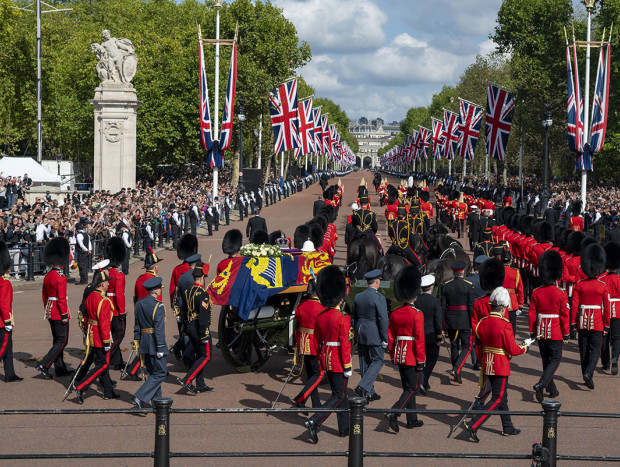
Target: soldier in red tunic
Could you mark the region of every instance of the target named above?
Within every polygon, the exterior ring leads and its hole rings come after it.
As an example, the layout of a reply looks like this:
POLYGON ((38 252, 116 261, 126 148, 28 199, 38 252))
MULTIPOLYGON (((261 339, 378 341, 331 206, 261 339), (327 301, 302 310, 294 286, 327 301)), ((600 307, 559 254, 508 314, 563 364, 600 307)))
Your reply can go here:
POLYGON ((504 245, 496 245, 493 250, 495 258, 501 260, 504 265, 505 270, 503 287, 509 291, 511 298, 511 305, 508 311, 509 320, 513 328, 513 333, 516 337, 516 326, 517 316, 521 313, 521 309, 524 304, 524 295, 523 284, 519 270, 510 266, 512 260, 512 256, 509 250, 504 245))
POLYGON ((569 229, 576 231, 584 231, 584 224, 583 219, 581 215, 582 207, 582 202, 578 200, 573 203, 571 208, 572 216, 569 221, 569 229))
POLYGON ((0 241, 0 359, 4 364, 4 370, 5 374, 4 381, 8 383, 24 380, 15 374, 13 362, 12 339, 12 331, 14 326, 14 322, 12 306, 13 298, 13 289, 11 283, 6 276, 10 270, 12 263, 7 245, 4 241, 0 241))
POLYGON ((55 364, 55 376, 71 376, 74 371, 68 369, 64 361, 63 352, 67 344, 69 336, 69 326, 70 314, 67 301, 67 279, 63 272, 65 266, 69 258, 69 241, 63 237, 57 237, 50 240, 46 245, 44 251, 44 257, 46 264, 53 267, 45 277, 43 283, 42 294, 44 309, 44 318, 49 321, 53 339, 53 345, 37 366, 36 369, 41 372, 45 379, 50 379, 54 378, 49 372, 50 365, 55 364))
POLYGON ((110 261, 107 273, 109 277, 109 285, 106 295, 112 302, 114 308, 111 327, 112 343, 110 351, 110 366, 115 370, 123 370, 125 366, 120 348, 120 345, 125 335, 126 327, 126 306, 125 291, 126 279, 120 268, 125 256, 125 245, 123 241, 120 237, 111 237, 107 242, 105 249, 106 251, 106 256, 110 261))
POLYGON ((320 406, 320 401, 317 388, 322 379, 324 374, 320 367, 317 357, 317 343, 314 334, 315 323, 318 316, 325 308, 320 302, 316 293, 316 285, 314 280, 310 280, 308 287, 308 298, 301 302, 295 311, 295 349, 297 357, 303 359, 303 365, 306 370, 307 380, 305 385, 298 395, 293 398, 293 403, 296 407, 301 408, 305 407, 306 400, 310 397, 312 402, 312 407, 316 408, 320 406))
POLYGON ((553 379, 561 360, 563 343, 569 339, 570 312, 567 294, 557 286, 557 281, 562 277, 563 265, 561 257, 557 251, 547 251, 539 258, 539 273, 543 285, 534 290, 530 299, 529 320, 530 338, 537 338, 543 365, 543 372, 538 382, 533 387, 536 399, 541 403, 544 399, 543 390, 547 390, 547 396, 551 398, 557 397, 559 393, 553 379))
MULTIPOLYGON (((397 402, 393 405, 391 409, 416 409, 416 394, 419 390, 420 374, 424 369, 426 360, 425 349, 424 314, 414 306, 415 299, 420 292, 421 282, 421 274, 416 266, 407 266, 400 271, 394 281, 394 291, 396 299, 405 303, 400 307, 394 310, 389 318, 388 333, 388 347, 392 361, 399 369, 403 391, 397 402)), ((417 414, 407 413, 406 417, 407 421, 406 428, 410 429, 423 426, 423 422, 417 418, 417 414)), ((389 413, 385 415, 392 430, 399 433, 398 413, 389 413)))
POLYGON ((601 353, 601 361, 604 371, 608 369, 611 362, 611 372, 614 376, 618 374, 618 360, 620 356, 620 275, 617 273, 620 268, 620 244, 614 242, 610 242, 605 245, 605 249, 607 257, 607 273, 600 278, 607 284, 610 295, 610 332, 603 338, 603 347, 601 353), (611 348, 611 357, 610 354, 610 346, 611 348))
POLYGON ((610 313, 609 290, 605 282, 596 278, 605 272, 606 260, 605 250, 599 244, 591 244, 581 253, 581 268, 588 279, 581 280, 574 286, 571 310, 571 324, 576 324, 578 332, 578 343, 580 352, 581 366, 584 382, 589 389, 594 389, 593 374, 600 355, 603 334, 609 332, 610 320, 610 313))
POLYGON ((119 394, 114 392, 108 369, 109 365, 111 342, 111 325, 114 307, 111 300, 106 295, 110 279, 106 271, 101 270, 94 273, 93 281, 94 291, 90 293, 85 302, 84 311, 84 323, 87 330, 87 343, 86 356, 76 376, 74 388, 77 396, 78 403, 83 405, 83 395, 90 385, 99 377, 104 391, 103 400, 119 398, 119 394), (93 361, 95 366, 89 371, 93 361))
MULTIPOLYGON (((143 283, 147 280, 151 279, 154 277, 158 277, 157 273, 159 269, 158 263, 162 261, 153 251, 149 246, 149 252, 146 254, 143 268, 147 271, 136 280, 134 288, 134 300, 133 298, 134 305, 139 300, 148 296, 148 291, 144 288, 143 283)), ((161 295, 158 300, 162 301, 161 295)))
MULTIPOLYGON (((525 353, 528 349, 528 342, 520 346, 516 344, 509 320, 504 317, 508 308, 511 304, 510 296, 506 288, 500 287, 493 291, 490 298, 491 312, 489 316, 481 319, 477 326, 476 331, 478 358, 482 365, 482 369, 492 388, 492 399, 482 408, 489 411, 498 410, 509 410, 507 399, 508 378, 510 374, 510 357, 525 353)), ((470 422, 465 422, 464 426, 468 431, 473 441, 480 442, 476 432, 488 418, 489 414, 475 415, 470 422)), ((514 427, 510 415, 501 415, 502 425, 502 436, 519 435, 521 430, 514 427)))
MULTIPOLYGON (((321 408, 348 408, 346 393, 348 380, 352 374, 351 351, 350 340, 353 334, 350 317, 339 309, 346 295, 347 287, 345 277, 337 266, 329 266, 322 269, 317 276, 317 294, 321 304, 325 308, 318 316, 315 323, 314 334, 317 345, 317 351, 321 370, 327 374, 332 393, 330 397, 321 408)), ((328 412, 317 412, 304 423, 314 444, 318 442, 317 430, 331 413, 328 412)), ((349 433, 349 418, 346 412, 337 412, 339 436, 346 437, 349 433)))

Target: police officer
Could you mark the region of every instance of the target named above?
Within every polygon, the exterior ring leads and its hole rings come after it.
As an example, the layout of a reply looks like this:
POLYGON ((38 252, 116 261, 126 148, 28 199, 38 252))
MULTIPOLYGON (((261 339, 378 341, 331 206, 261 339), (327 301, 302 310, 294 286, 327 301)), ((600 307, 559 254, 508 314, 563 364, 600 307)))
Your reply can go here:
POLYGON ((131 251, 133 244, 132 240, 125 223, 121 221, 118 225, 117 230, 121 232, 121 237, 125 245, 125 256, 122 263, 122 270, 123 274, 128 275, 129 271, 129 262, 131 251))
POLYGON ((161 398, 161 386, 167 374, 167 366, 166 357, 168 350, 165 339, 165 306, 161 303, 162 283, 161 277, 153 277, 143 284, 149 295, 138 301, 135 306, 134 347, 143 358, 147 379, 132 397, 131 403, 138 408, 144 408, 146 404, 154 399, 161 398))
POLYGON ((76 239, 76 250, 77 262, 79 270, 80 280, 78 284, 81 285, 88 283, 88 273, 90 268, 89 259, 91 252, 90 240, 88 235, 83 228, 83 224, 78 222, 75 226, 77 232, 76 239))
POLYGON ((455 382, 462 384, 461 371, 471 350, 471 319, 474 302, 474 294, 473 285, 463 278, 466 265, 464 261, 459 260, 452 263, 451 268, 455 278, 449 281, 442 287, 442 308, 445 312, 445 324, 451 346, 451 358, 452 368, 450 372, 455 382))
POLYGON ((189 212, 188 211, 190 228, 192 234, 196 235, 197 226, 200 219, 200 214, 194 198, 192 198, 190 207, 189 212))
POLYGON ((210 361, 212 344, 209 327, 212 320, 212 306, 210 297, 205 288, 205 283, 209 270, 209 265, 198 262, 192 271, 194 283, 190 289, 186 291, 187 305, 188 309, 186 331, 195 353, 192 366, 183 378, 177 378, 178 382, 188 391, 195 394, 214 391, 213 389, 205 384, 203 375, 205 365, 210 361), (197 381, 195 386, 191 384, 193 380, 197 381))
POLYGON ((221 214, 220 215, 221 206, 219 201, 219 197, 215 197, 213 203, 213 210, 212 210, 214 218, 213 220, 214 224, 214 229, 215 231, 219 231, 219 227, 221 214))
POLYGON ((375 392, 374 385, 375 381, 384 363, 384 350, 388 345, 388 322, 387 303, 385 298, 379 291, 382 270, 376 268, 363 276, 367 280, 368 288, 355 296, 352 312, 352 323, 355 333, 359 356, 361 379, 360 383, 356 386, 355 391, 360 397, 364 397, 370 402, 382 398, 375 392))
MULTIPOLYGON (((403 391, 398 401, 393 405, 391 409, 416 409, 416 394, 418 390, 422 373, 426 363, 425 344, 424 313, 413 305, 416 296, 420 291, 421 279, 419 269, 414 266, 407 266, 400 271, 394 281, 394 293, 397 300, 402 301, 403 305, 392 312, 389 319, 388 345, 391 358, 394 364, 398 366, 403 391)), ((408 413, 406 415, 408 429, 419 427, 423 426, 423 421, 419 420, 416 414, 408 413)), ((390 413, 385 415, 392 430, 399 433, 398 413, 390 413)))
POLYGON ((179 239, 181 223, 181 220, 175 204, 171 204, 169 208, 172 212, 170 218, 170 223, 172 239, 172 247, 175 251, 177 248, 177 243, 179 239))
POLYGON ((441 307, 441 301, 432 295, 435 281, 434 275, 431 274, 421 277, 421 293, 417 298, 415 302, 415 307, 423 313, 424 319, 424 336, 426 361, 423 372, 420 379, 419 384, 421 394, 425 395, 430 388, 429 380, 439 355, 439 350, 443 340, 443 334, 442 330, 443 322, 443 311, 441 307))

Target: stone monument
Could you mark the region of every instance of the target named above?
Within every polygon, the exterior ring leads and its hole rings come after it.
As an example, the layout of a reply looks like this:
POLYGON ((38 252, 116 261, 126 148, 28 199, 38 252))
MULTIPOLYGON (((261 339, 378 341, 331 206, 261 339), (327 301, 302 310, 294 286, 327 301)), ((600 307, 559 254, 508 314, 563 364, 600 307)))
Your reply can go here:
POLYGON ((131 82, 137 70, 137 59, 133 45, 129 39, 111 37, 110 31, 104 30, 102 34, 103 40, 102 44, 92 43, 91 48, 99 60, 96 69, 101 82, 95 90, 95 98, 89 101, 94 107, 94 190, 110 190, 113 194, 123 188, 134 188, 136 183, 136 132, 137 108, 142 104, 137 99, 136 92, 131 82))

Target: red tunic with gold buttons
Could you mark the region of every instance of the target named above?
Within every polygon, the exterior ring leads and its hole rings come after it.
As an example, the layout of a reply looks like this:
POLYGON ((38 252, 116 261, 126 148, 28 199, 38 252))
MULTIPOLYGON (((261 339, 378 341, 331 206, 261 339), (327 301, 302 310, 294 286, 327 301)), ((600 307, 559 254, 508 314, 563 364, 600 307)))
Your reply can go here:
MULTIPOLYGON (((171 306, 173 308, 176 304, 172 302, 174 301, 174 296, 175 292, 180 276, 186 272, 188 272, 190 268, 188 263, 184 261, 184 262, 178 265, 173 269, 169 287, 169 294, 171 306)), ((218 273, 222 271, 218 271, 218 273)))
POLYGON ((99 348, 110 346, 111 342, 111 337, 110 332, 113 313, 113 305, 110 299, 106 297, 103 291, 95 290, 87 298, 84 305, 85 311, 84 321, 86 329, 90 328, 88 336, 89 340, 91 346, 99 348))
POLYGON ((387 204, 385 211, 385 215, 387 220, 389 221, 394 220, 397 218, 397 212, 399 204, 399 203, 398 199, 392 204, 387 204))
POLYGON ((509 311, 515 311, 524 305, 524 297, 523 282, 522 282, 519 270, 508 266, 504 266, 505 272, 503 287, 507 289, 511 298, 511 307, 509 311))
POLYGON ((343 313, 337 309, 333 308, 329 308, 319 313, 315 322, 314 330, 314 334, 317 345, 317 352, 319 359, 321 370, 342 373, 352 368, 351 359, 351 351, 350 338, 352 335, 350 316, 343 313))
MULTIPOLYGON (((136 281, 134 288, 134 304, 139 300, 148 296, 148 291, 144 288, 143 283, 148 280, 152 278, 158 276, 154 272, 150 271, 146 271, 145 273, 140 276, 136 281)), ((158 301, 162 303, 162 297, 160 294, 158 301)))
POLYGON ((112 302, 114 310, 114 316, 124 315, 126 314, 125 293, 125 275, 116 268, 110 268, 108 271, 109 279, 109 286, 106 295, 112 302))
POLYGON ((530 333, 536 333, 539 339, 552 340, 559 341, 570 335, 570 309, 567 294, 555 285, 537 287, 532 293, 529 306, 529 325, 530 333))
POLYGON ((609 290, 606 283, 596 278, 579 281, 574 287, 573 292, 571 311, 571 324, 576 324, 578 330, 599 331, 603 331, 610 326, 610 313, 609 290))
POLYGON ((4 328, 6 326, 12 326, 14 322, 12 306, 13 296, 13 289, 10 280, 6 279, 5 276, 0 276, 0 328, 4 328))
POLYGON ((572 216, 569 221, 569 229, 575 231, 583 231, 584 229, 584 222, 582 217, 580 216, 572 216))
POLYGON ((516 344, 514 335, 509 320, 503 317, 498 313, 492 313, 488 316, 480 320, 475 333, 479 343, 476 348, 478 359, 481 363, 485 375, 510 376, 510 356, 522 355, 526 351, 525 347, 521 347, 516 344))
POLYGON ((424 314, 411 304, 406 304, 394 310, 390 315, 388 329, 388 346, 392 363, 400 365, 415 366, 425 362, 426 358, 425 353, 424 314))
POLYGON ((53 268, 46 275, 43 282, 42 294, 43 304, 46 310, 46 319, 57 320, 70 319, 70 314, 67 299, 67 279, 63 272, 57 268, 53 268))
POLYGON ((610 319, 620 319, 620 275, 614 272, 607 272, 600 277, 601 280, 605 282, 607 286, 609 291, 610 311, 610 319))
POLYGON ((296 348, 299 355, 317 355, 317 345, 314 334, 315 323, 319 313, 326 308, 320 304, 319 299, 310 298, 300 303, 295 312, 295 336, 296 348))

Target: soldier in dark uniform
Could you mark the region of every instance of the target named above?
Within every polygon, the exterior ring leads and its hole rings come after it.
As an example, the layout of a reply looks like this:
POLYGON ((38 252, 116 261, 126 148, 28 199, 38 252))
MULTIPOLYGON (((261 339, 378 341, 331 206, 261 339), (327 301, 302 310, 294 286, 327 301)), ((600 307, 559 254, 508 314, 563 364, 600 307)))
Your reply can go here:
POLYGON ((429 380, 439 355, 439 350, 443 340, 442 325, 443 327, 443 311, 441 307, 441 301, 432 295, 435 279, 434 275, 431 274, 421 277, 421 293, 417 298, 414 306, 424 314, 424 332, 426 363, 419 384, 421 394, 426 395, 430 387, 429 380))
POLYGON ((192 271, 194 282, 192 287, 186 291, 186 298, 188 309, 186 331, 195 353, 193 364, 184 378, 177 378, 178 382, 189 392, 196 393, 210 392, 214 389, 205 384, 203 375, 205 365, 210 361, 212 344, 209 327, 212 320, 212 306, 210 297, 205 288, 205 280, 209 271, 209 265, 198 262, 192 271), (191 384, 193 380, 197 381, 195 387, 191 384))
MULTIPOLYGON (((481 217, 479 226, 478 231, 478 237, 477 242, 479 243, 485 241, 485 232, 488 227, 492 235, 492 227, 495 226, 495 220, 488 215, 489 210, 484 209, 481 217)), ((490 239, 492 237, 489 237, 489 241, 490 239)))
MULTIPOLYGON (((407 266, 400 271, 394 281, 394 293, 397 300, 402 301, 403 305, 392 312, 389 319, 388 346, 391 358, 394 364, 398 366, 403 391, 398 401, 393 405, 391 409, 416 409, 416 394, 419 388, 420 378, 426 362, 425 343, 424 315, 422 311, 416 308, 413 303, 420 291, 421 279, 419 269, 414 266, 407 266)), ((417 428, 423 426, 423 421, 418 419, 417 414, 406 413, 407 429, 417 428)), ((398 413, 389 413, 385 415, 392 430, 399 433, 398 413)))
POLYGON ((447 282, 442 289, 442 308, 445 312, 445 325, 451 345, 451 359, 452 367, 451 374, 455 382, 462 384, 461 371, 471 350, 471 319, 474 302, 474 289, 471 283, 463 279, 464 271, 466 266, 465 262, 458 260, 451 265, 454 275, 454 279, 447 282))
POLYGON ((469 238, 470 250, 474 250, 475 247, 478 242, 479 237, 480 217, 479 210, 478 206, 474 205, 471 208, 471 212, 469 213, 467 218, 467 222, 469 229, 468 234, 469 238))
POLYGON ((411 242, 415 240, 412 232, 410 223, 407 219, 407 214, 404 205, 398 207, 397 219, 389 223, 389 234, 392 241, 392 246, 388 249, 387 254, 398 254, 404 257, 410 264, 419 267, 423 266, 422 265, 421 261, 417 255, 411 247, 411 242))
POLYGON ((125 252, 125 247, 124 243, 120 237, 112 237, 107 241, 105 249, 106 257, 110 260, 108 273, 109 279, 109 286, 106 295, 112 302, 114 306, 113 316, 111 325, 112 345, 110 351, 110 366, 116 370, 123 370, 125 365, 123 361, 120 345, 125 336, 126 326, 126 310, 125 287, 126 283, 125 276, 119 269, 124 258, 125 252))
POLYGON ((483 255, 490 257, 493 257, 493 253, 492 251, 494 244, 492 241, 492 231, 491 227, 486 227, 482 233, 482 239, 475 247, 473 256, 475 261, 476 256, 483 255))
POLYGON ((380 255, 383 255, 383 250, 381 244, 376 236, 376 234, 378 227, 375 213, 371 210, 362 208, 355 211, 351 217, 351 225, 354 229, 353 234, 349 240, 349 244, 357 239, 365 237, 371 240, 375 245, 380 255))
POLYGON ((146 371, 147 379, 141 386, 131 399, 131 403, 138 408, 144 408, 146 404, 154 399, 161 398, 161 386, 167 374, 167 366, 166 357, 168 350, 165 339, 165 306, 159 301, 162 291, 162 278, 154 277, 142 284, 147 290, 148 296, 138 301, 135 307, 134 346, 142 357, 146 371))
POLYGON ((185 338, 188 320, 188 305, 186 292, 191 288, 194 283, 193 270, 201 259, 201 254, 198 253, 186 258, 186 261, 189 265, 189 270, 181 275, 177 284, 176 295, 177 306, 179 307, 179 314, 176 320, 181 323, 181 331, 178 341, 174 344, 172 352, 178 360, 183 361, 191 365, 193 352, 194 350, 191 345, 187 346, 185 342, 185 338))

